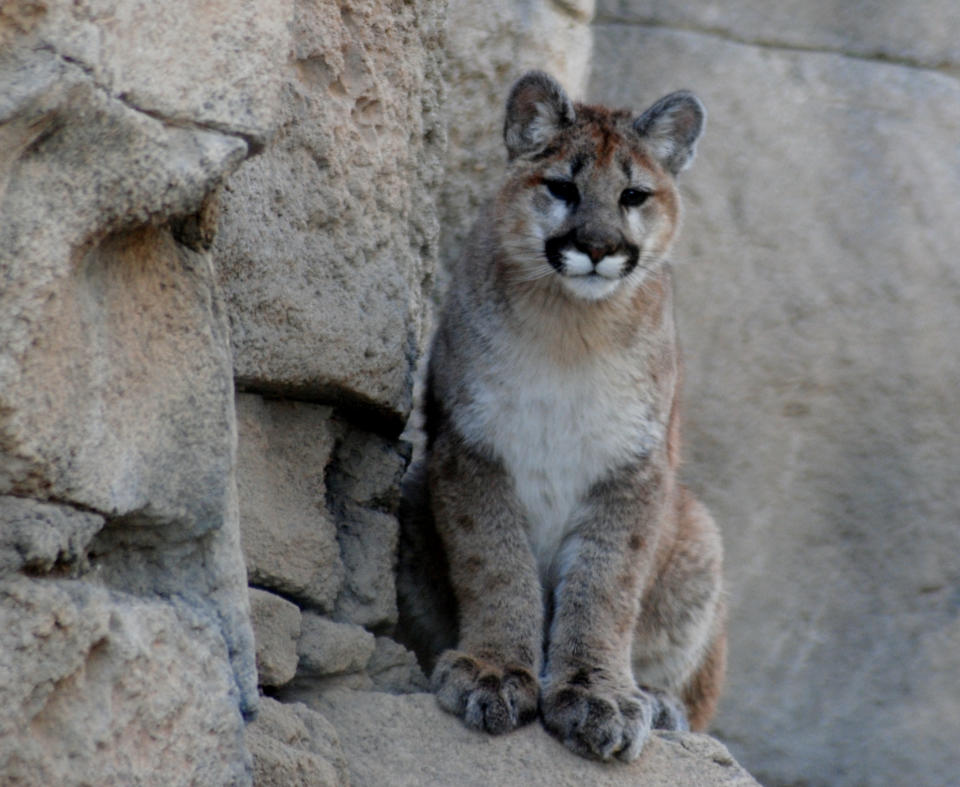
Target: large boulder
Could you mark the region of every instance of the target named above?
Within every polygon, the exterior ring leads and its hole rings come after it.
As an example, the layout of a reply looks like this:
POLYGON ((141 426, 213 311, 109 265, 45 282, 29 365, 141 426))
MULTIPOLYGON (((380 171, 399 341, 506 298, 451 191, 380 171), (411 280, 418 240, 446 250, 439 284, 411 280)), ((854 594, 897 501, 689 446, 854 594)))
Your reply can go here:
MULTIPOLYGON (((856 57, 729 41, 715 35, 607 21, 596 25, 591 97, 640 109, 671 89, 690 88, 700 95, 709 110, 708 127, 692 169, 681 176, 687 207, 685 227, 675 253, 680 336, 686 348, 687 476, 713 511, 724 533, 730 601, 729 681, 714 730, 761 781, 775 785, 946 784, 956 779, 952 744, 960 727, 960 659, 957 594, 960 571, 960 501, 955 492, 960 453, 952 414, 960 411, 960 313, 958 133, 960 126, 960 84, 938 72, 856 57)), ((678 5, 706 15, 715 3, 678 5)), ((816 29, 806 41, 817 46, 816 29)))
POLYGON ((444 141, 439 78, 441 7, 436 2, 395 3, 384 0, 297 4, 292 22, 291 62, 277 71, 282 84, 278 135, 260 156, 242 167, 226 184, 214 252, 229 307, 237 381, 244 389, 346 405, 371 427, 399 433, 410 406, 413 368, 423 343, 423 302, 435 259, 438 228, 434 203, 444 141))
POLYGON ((270 698, 263 698, 258 718, 246 728, 246 740, 253 759, 255 787, 348 787, 350 783, 347 763, 336 731, 323 716, 299 703, 282 703, 270 698))
POLYGON ((236 433, 228 324, 207 247, 215 220, 215 193, 228 174, 271 135, 272 61, 283 58, 284 22, 243 2, 225 4, 218 15, 193 15, 190 3, 104 2, 7 3, 0 14, 0 329, 0 568, 5 589, 0 611, 5 617, 0 688, 8 724, 0 735, 0 781, 23 784, 194 782, 242 784, 250 780, 241 731, 257 702, 253 641, 239 532, 234 471, 236 433), (244 61, 225 76, 224 63, 244 61), (234 77, 244 85, 242 94, 231 90, 234 77), (184 45, 204 56, 184 58, 184 45))
POLYGON ((669 3, 652 0, 597 0, 597 21, 604 24, 641 25, 672 28, 718 35, 750 45, 829 51, 860 57, 899 62, 906 65, 939 68, 960 62, 960 41, 957 16, 951 0, 927 0, 921 5, 909 5, 893 0, 785 0, 772 4, 759 0, 673 0, 669 3))
POLYGON ((342 427, 332 419, 332 408, 299 402, 268 400, 253 394, 241 394, 236 398, 239 436, 237 479, 239 493, 242 540, 249 580, 252 585, 273 590, 324 610, 332 609, 341 590, 345 573, 337 538, 337 524, 327 508, 325 474, 342 427))

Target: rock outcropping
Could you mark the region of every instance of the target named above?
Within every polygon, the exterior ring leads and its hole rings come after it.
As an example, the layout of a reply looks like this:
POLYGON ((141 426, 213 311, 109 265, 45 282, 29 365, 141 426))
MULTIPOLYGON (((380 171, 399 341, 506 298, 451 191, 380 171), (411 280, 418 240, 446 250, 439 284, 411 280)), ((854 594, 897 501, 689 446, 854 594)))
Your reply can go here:
POLYGON ((689 221, 678 250, 679 324, 687 348, 688 476, 725 530, 731 593, 730 680, 715 731, 766 784, 948 784, 958 717, 960 545, 955 480, 960 458, 948 415, 960 409, 958 226, 960 29, 945 2, 909 11, 901 4, 788 3, 770 11, 749 0, 729 4, 535 0, 481 4, 458 0, 228 0, 209 7, 183 0, 13 0, 0 7, 0 700, 0 783, 14 785, 755 784, 717 741, 700 735, 656 734, 638 763, 606 766, 574 758, 536 724, 497 740, 473 733, 437 709, 414 657, 390 637, 396 622, 394 572, 398 486, 411 452, 401 437, 444 272, 503 165, 500 108, 510 82, 529 66, 551 70, 575 96, 640 107, 673 88, 694 88, 710 108, 709 129, 685 185, 689 221))
POLYGON ((728 687, 713 729, 763 784, 944 786, 956 780, 953 744, 960 732, 960 498, 956 495, 960 450, 951 414, 960 412, 960 255, 960 147, 960 18, 938 2, 909 8, 895 3, 727 3, 635 3, 601 0, 595 25, 590 94, 613 103, 642 104, 670 89, 687 86, 703 98, 711 113, 696 163, 683 179, 688 218, 677 249, 678 322, 686 350, 687 476, 721 523, 725 540, 731 624, 728 687), (622 56, 624 52, 640 53, 642 68, 622 56))

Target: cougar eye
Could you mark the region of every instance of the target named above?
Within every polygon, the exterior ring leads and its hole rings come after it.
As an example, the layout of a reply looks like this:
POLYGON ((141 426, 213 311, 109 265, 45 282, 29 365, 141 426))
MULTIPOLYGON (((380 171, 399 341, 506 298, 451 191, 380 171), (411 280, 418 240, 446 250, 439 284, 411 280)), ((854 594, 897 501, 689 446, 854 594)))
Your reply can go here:
POLYGON ((570 205, 574 205, 578 203, 580 198, 579 192, 575 183, 571 181, 552 179, 546 179, 544 183, 552 196, 570 205))
POLYGON ((652 192, 642 189, 627 188, 620 194, 620 203, 622 206, 629 207, 639 206, 645 202, 652 192))

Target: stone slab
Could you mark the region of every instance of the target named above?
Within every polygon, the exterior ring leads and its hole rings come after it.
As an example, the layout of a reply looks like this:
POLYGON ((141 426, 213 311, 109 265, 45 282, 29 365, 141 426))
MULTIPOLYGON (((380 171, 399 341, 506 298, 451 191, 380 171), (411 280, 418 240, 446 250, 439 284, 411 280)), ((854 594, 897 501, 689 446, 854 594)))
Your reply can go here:
POLYGON ((251 618, 256 646, 256 659, 259 685, 272 687, 281 686, 292 679, 297 670, 298 662, 298 647, 301 634, 301 611, 296 605, 274 594, 255 588, 250 588, 251 618))
POLYGON ((239 439, 237 472, 242 538, 250 583, 303 601, 321 609, 331 610, 343 583, 344 571, 336 538, 336 524, 327 510, 325 476, 336 441, 342 430, 331 419, 332 409, 303 403, 268 400, 254 394, 241 394, 236 397, 239 439))
POLYGON ((210 258, 177 244, 162 222, 166 216, 196 212, 206 194, 246 155, 247 146, 235 137, 168 126, 101 94, 82 70, 45 52, 12 50, 2 55, 0 83, 14 86, 0 96, 4 159, 0 164, 0 207, 5 218, 0 231, 0 328, 5 338, 0 354, 0 493, 68 501, 104 514, 170 524, 198 534, 217 526, 223 517, 234 439, 227 323, 217 301, 210 258))
POLYGON ((356 625, 332 621, 314 613, 305 612, 303 616, 302 633, 298 647, 300 662, 298 677, 312 677, 362 671, 368 664, 375 648, 374 635, 356 625))
POLYGON ((813 50, 827 50, 868 58, 905 61, 913 65, 947 69, 956 74, 960 68, 960 19, 951 0, 930 0, 909 4, 893 0, 787 0, 773 4, 757 0, 670 0, 597 0, 597 22, 658 26, 716 33, 745 43, 813 50))
POLYGON ((679 333, 685 349, 686 477, 711 509, 724 532, 730 611, 729 681, 714 729, 750 771, 765 783, 824 785, 945 784, 955 780, 954 744, 960 725, 960 528, 956 482, 960 456, 954 414, 960 411, 960 309, 960 228, 955 207, 960 204, 960 83, 938 72, 855 58, 742 45, 713 36, 623 25, 597 24, 591 94, 598 100, 640 108, 672 89, 691 88, 704 100, 710 115, 697 159, 681 179, 687 207, 684 229, 675 252, 679 333), (641 69, 624 53, 643 53, 641 69))
POLYGON ((161 4, 147 0, 91 0, 81 3, 53 0, 26 4, 37 10, 29 18, 36 45, 80 66, 104 92, 138 110, 166 119, 241 135, 260 146, 272 131, 279 98, 279 73, 289 54, 290 40, 287 24, 293 14, 293 0, 273 0, 268 4, 239 0, 222 0, 203 12, 191 0, 167 0, 161 4))
POLYGON ((576 756, 535 723, 508 734, 496 737, 467 729, 458 719, 440 710, 431 694, 396 695, 338 690, 330 692, 315 702, 316 708, 336 727, 350 767, 350 783, 355 787, 389 784, 398 787, 422 787, 448 785, 483 787, 494 784, 504 787, 575 787, 586 784, 602 787, 625 787, 640 784, 650 787, 683 785, 745 787, 757 784, 732 758, 721 744, 707 736, 688 733, 654 733, 640 758, 631 764, 593 762, 576 756))
POLYGON ((267 697, 262 700, 258 718, 247 727, 246 740, 253 757, 255 787, 349 787, 349 778, 347 764, 336 732, 330 723, 318 713, 299 703, 281 703, 267 697))
POLYGON ((67 506, 42 503, 30 499, 0 496, 0 574, 21 569, 36 572, 48 572, 56 566, 78 572, 88 568, 87 548, 92 538, 104 526, 104 517, 67 506))

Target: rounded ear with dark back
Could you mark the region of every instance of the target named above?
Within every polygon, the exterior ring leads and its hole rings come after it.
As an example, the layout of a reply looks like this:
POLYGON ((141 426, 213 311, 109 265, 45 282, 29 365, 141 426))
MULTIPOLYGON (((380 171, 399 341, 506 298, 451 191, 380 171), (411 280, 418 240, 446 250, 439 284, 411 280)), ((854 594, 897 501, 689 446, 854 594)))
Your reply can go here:
POLYGON ((520 155, 537 151, 545 147, 549 140, 560 131, 574 122, 575 114, 573 104, 560 84, 545 72, 531 71, 520 78, 512 88, 507 101, 504 128, 504 139, 510 160, 520 155))
POLYGON ((705 125, 706 111, 703 105, 695 95, 687 91, 677 91, 660 99, 634 121, 634 128, 645 140, 653 155, 674 175, 685 169, 694 159, 696 145, 705 125))

